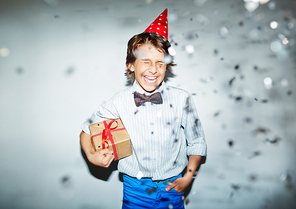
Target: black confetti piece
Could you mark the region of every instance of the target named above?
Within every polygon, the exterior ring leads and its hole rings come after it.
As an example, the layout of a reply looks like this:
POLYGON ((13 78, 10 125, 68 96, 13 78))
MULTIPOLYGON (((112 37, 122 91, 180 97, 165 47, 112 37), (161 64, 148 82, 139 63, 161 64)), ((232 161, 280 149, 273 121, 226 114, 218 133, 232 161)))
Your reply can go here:
POLYGON ((138 112, 138 111, 137 109, 134 113, 135 116, 138 112))
POLYGON ((188 205, 190 201, 189 198, 186 198, 185 201, 185 205, 188 205))
POLYGON ((235 190, 239 190, 240 189, 240 185, 236 184, 232 184, 231 187, 231 188, 235 190))
POLYGON ((233 77, 229 82, 229 86, 231 86, 233 82, 236 78, 237 77, 233 77))
POLYGON ((123 198, 123 203, 129 204, 129 201, 124 199, 123 198))
POLYGON ((254 132, 256 134, 268 134, 266 133, 270 132, 270 130, 266 128, 261 127, 257 128, 254 132))
POLYGON ((247 117, 243 119, 245 120, 244 121, 247 123, 252 123, 252 118, 248 117, 247 117))
POLYGON ((61 179, 61 183, 64 184, 68 183, 70 181, 70 177, 66 175, 67 176, 62 177, 61 179))
POLYGON ((290 89, 287 93, 288 97, 289 96, 293 93, 292 92, 290 89))
POLYGON ((198 126, 199 119, 196 118, 195 121, 195 126, 198 126))
POLYGON ((265 143, 270 144, 275 144, 280 143, 278 142, 282 140, 278 137, 273 138, 275 139, 270 139, 266 138, 265 141, 265 143))
POLYGON ((235 65, 234 69, 237 70, 241 67, 239 65, 235 65))
POLYGON ((152 194, 152 193, 157 191, 157 188, 152 188, 154 189, 146 189, 146 190, 148 194, 152 194))
POLYGON ((214 117, 215 117, 219 116, 221 112, 220 111, 216 111, 218 112, 214 113, 214 117))
POLYGON ((68 76, 74 73, 74 71, 75 71, 73 67, 69 67, 66 71, 66 75, 68 75, 68 76))
POLYGON ((233 140, 229 140, 228 143, 228 144, 231 148, 234 144, 233 140))
POLYGON ((160 201, 169 201, 169 199, 167 198, 161 198, 160 201))
POLYGON ((252 181, 256 181, 257 180, 257 176, 252 174, 252 175, 249 176, 249 180, 252 181))
POLYGON ((90 117, 88 120, 89 125, 90 124, 94 123, 93 122, 93 121, 90 117))
POLYGON ((18 74, 20 75, 24 73, 24 69, 21 67, 20 67, 16 68, 17 75, 18 74))
POLYGON ((235 101, 241 101, 243 98, 241 96, 237 96, 236 98, 235 96, 235 101))
POLYGON ((260 151, 256 151, 252 154, 253 155, 248 158, 251 158, 256 157, 262 154, 261 153, 260 151))

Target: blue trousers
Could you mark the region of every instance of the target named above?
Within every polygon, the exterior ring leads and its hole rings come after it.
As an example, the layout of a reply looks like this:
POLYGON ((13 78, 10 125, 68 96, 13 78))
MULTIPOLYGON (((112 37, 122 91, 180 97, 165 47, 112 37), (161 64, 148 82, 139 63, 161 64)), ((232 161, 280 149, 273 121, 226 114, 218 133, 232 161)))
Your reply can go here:
POLYGON ((123 200, 122 209, 166 209, 170 208, 177 209, 184 209, 184 201, 182 200, 183 194, 176 192, 174 188, 168 192, 164 190, 169 184, 169 183, 182 176, 181 174, 178 176, 167 179, 163 181, 152 181, 152 179, 147 178, 137 179, 124 174, 123 177, 124 182, 123 183, 123 200))

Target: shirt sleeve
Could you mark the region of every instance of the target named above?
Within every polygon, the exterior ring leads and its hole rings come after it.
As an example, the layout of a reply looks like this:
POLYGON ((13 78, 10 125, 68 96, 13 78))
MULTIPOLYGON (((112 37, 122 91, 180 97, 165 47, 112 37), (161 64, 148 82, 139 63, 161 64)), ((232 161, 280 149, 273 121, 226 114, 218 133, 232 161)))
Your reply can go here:
POLYGON ((86 133, 90 135, 90 132, 89 125, 92 124, 96 123, 101 122, 108 119, 115 119, 119 118, 119 115, 117 110, 115 106, 113 105, 114 103, 115 98, 113 97, 111 100, 104 104, 100 105, 98 110, 94 111, 91 117, 89 118, 82 124, 81 129, 86 133))
POLYGON ((196 108, 192 97, 189 93, 186 99, 186 101, 184 111, 184 115, 182 125, 184 128, 185 135, 187 143, 187 155, 195 155, 206 156, 207 154, 207 146, 204 133, 201 122, 198 116, 196 108))

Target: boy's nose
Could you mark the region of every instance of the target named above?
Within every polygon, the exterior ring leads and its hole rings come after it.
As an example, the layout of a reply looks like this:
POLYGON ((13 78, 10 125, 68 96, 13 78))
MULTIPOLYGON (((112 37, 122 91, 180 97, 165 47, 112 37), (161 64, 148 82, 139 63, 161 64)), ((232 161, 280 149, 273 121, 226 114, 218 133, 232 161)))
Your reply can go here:
POLYGON ((149 72, 152 74, 156 74, 157 72, 157 68, 155 64, 153 63, 152 63, 149 69, 149 72))

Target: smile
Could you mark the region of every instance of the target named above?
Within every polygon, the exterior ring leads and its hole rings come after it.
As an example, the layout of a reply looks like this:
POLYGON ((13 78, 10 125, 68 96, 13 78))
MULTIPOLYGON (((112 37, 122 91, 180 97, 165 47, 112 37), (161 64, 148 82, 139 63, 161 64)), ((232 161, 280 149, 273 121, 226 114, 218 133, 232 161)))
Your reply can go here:
POLYGON ((156 82, 157 81, 157 77, 151 76, 144 76, 144 78, 145 82, 150 83, 151 83, 151 84, 156 82))

